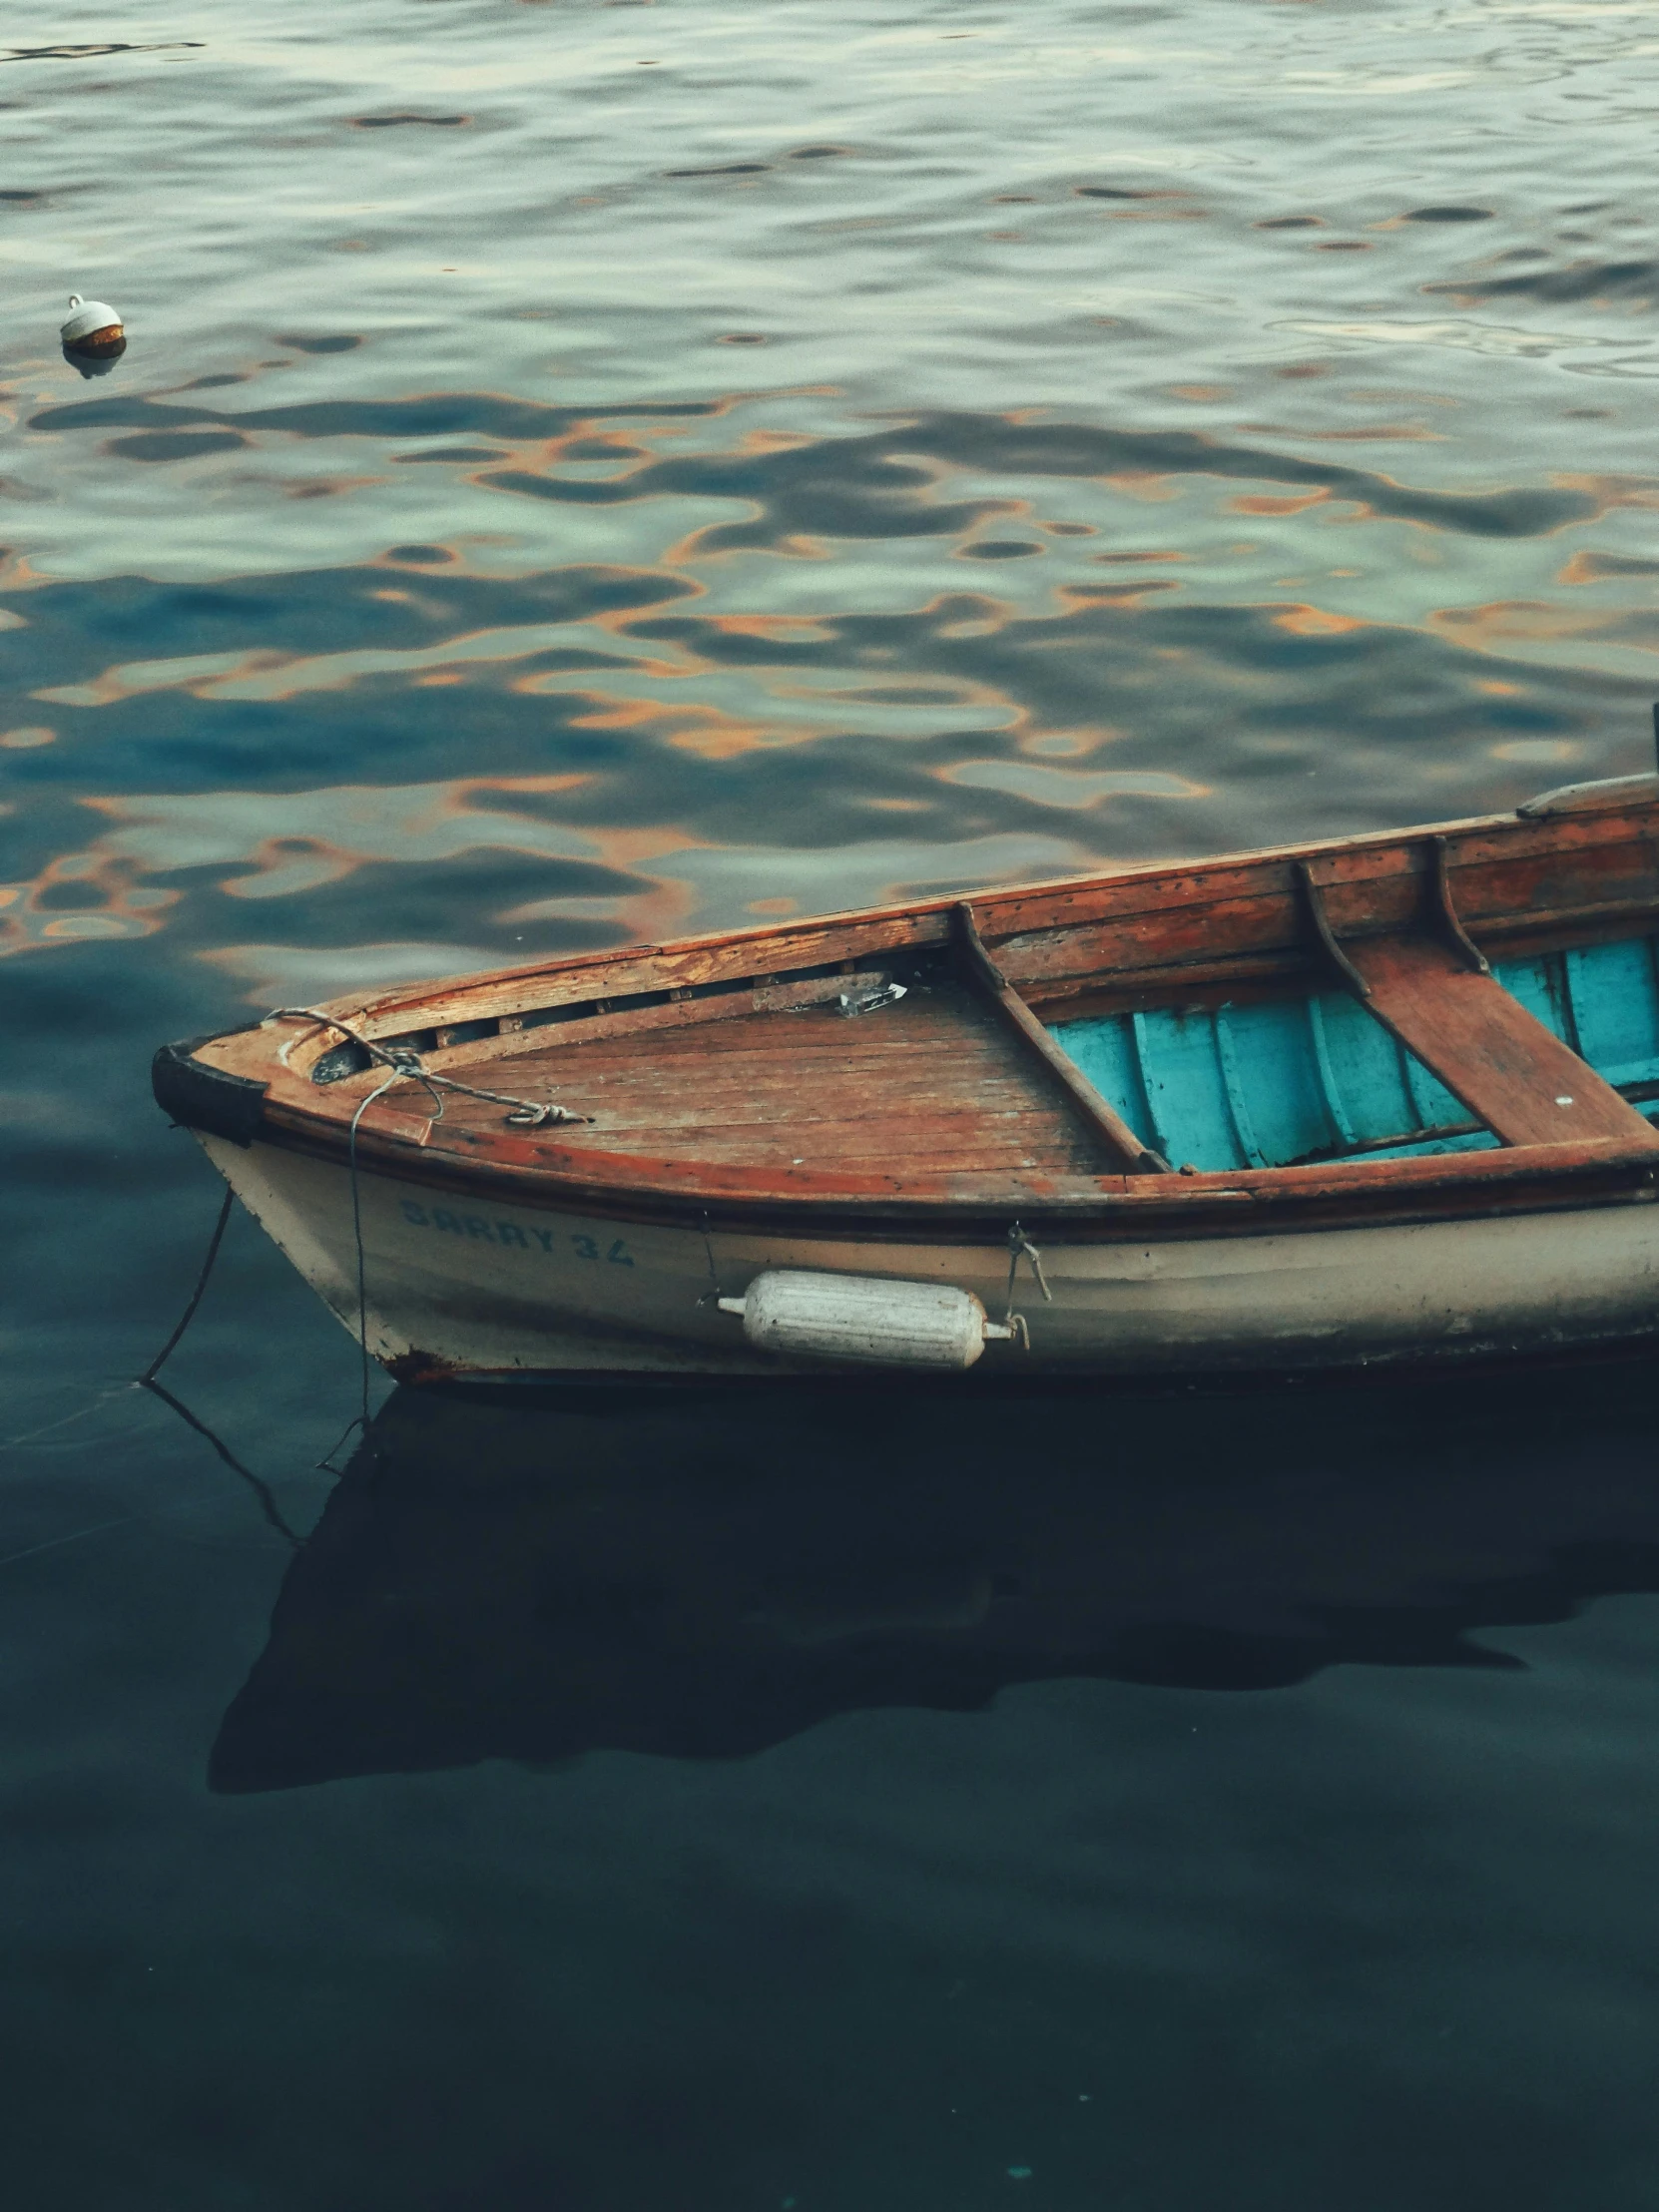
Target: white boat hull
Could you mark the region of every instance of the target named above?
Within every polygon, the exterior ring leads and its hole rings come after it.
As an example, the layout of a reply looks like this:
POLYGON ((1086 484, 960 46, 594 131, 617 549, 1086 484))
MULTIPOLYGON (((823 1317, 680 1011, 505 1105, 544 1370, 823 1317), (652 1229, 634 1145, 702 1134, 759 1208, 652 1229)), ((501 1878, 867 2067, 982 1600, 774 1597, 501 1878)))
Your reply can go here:
MULTIPOLYGON (((1659 1214, 1647 1189, 1614 1203, 1523 1214, 1132 1243, 1045 1235, 1040 1253, 1047 1303, 1028 1260, 1020 1261, 1012 1304, 1025 1317, 1030 1343, 991 1343, 976 1374, 1074 1373, 1124 1376, 1238 1370, 1288 1371, 1550 1351, 1659 1335, 1659 1214)), ((952 1285, 974 1294, 997 1321, 1009 1305, 1008 1251, 1002 1244, 925 1243, 874 1232, 849 1241, 799 1231, 757 1232, 642 1223, 559 1207, 448 1199, 419 1184, 364 1170, 358 1178, 366 1348, 380 1363, 409 1376, 641 1371, 688 1374, 824 1373, 824 1367, 757 1354, 719 1297, 738 1298, 764 1269, 800 1269, 952 1285)), ((251 1212, 351 1333, 358 1334, 359 1290, 350 1178, 345 1166, 258 1141, 246 1149, 209 1135, 203 1146, 251 1212)))

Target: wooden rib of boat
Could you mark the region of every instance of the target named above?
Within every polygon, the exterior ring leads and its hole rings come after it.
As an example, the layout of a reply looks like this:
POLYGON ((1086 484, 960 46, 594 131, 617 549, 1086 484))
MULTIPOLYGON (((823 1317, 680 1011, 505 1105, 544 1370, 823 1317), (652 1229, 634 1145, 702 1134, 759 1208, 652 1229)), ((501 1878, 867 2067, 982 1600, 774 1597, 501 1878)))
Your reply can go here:
POLYGON ((583 1372, 733 1373, 916 1364, 1015 1374, 1298 1369, 1500 1354, 1659 1336, 1659 780, 1649 775, 1551 793, 1509 816, 895 905, 338 999, 159 1052, 154 1087, 312 1286, 390 1371, 409 1380, 583 1372))

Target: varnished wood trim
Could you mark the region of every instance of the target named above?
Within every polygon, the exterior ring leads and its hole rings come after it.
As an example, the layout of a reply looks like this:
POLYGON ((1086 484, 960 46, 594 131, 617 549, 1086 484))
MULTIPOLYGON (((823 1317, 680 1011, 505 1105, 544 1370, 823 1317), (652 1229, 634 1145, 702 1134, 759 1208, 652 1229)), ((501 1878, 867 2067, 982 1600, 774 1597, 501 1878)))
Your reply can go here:
POLYGON ((1371 999, 1371 987, 1344 951, 1331 925, 1322 890, 1307 862, 1297 862, 1297 876, 1314 933, 1333 969, 1355 996, 1364 1001, 1371 999))
MULTIPOLYGON (((462 1007, 487 989, 537 1005, 537 986, 556 977, 584 998, 604 994, 603 974, 666 958, 728 973, 779 972, 844 955, 820 948, 850 937, 855 954, 903 942, 943 943, 947 934, 949 898, 852 911, 823 919, 687 938, 671 947, 640 946, 493 971, 460 982, 331 1002, 342 1013, 354 1008, 381 1035, 420 1017, 422 1026, 465 1017, 462 1007)), ((1414 873, 1423 863, 1410 848, 1421 833, 1391 830, 1177 863, 1156 861, 1093 875, 985 892, 977 902, 987 928, 1002 937, 1033 927, 1064 927, 1133 910, 1144 914, 1263 889, 1263 871, 1298 857, 1320 862, 1324 881, 1349 883, 1414 873)), ((1474 818, 1436 827, 1454 842, 1453 865, 1460 869, 1492 858, 1610 844, 1652 832, 1656 808, 1650 804, 1622 806, 1588 818, 1529 824, 1508 816, 1474 818)), ((629 988, 668 987, 630 980, 629 988)))
POLYGON ((1442 932, 1468 967, 1481 974, 1489 973, 1488 961, 1468 936, 1459 917, 1449 880, 1446 839, 1442 834, 1433 834, 1426 840, 1430 858, 1430 881, 1435 917, 1442 932))
POLYGON ((1145 1145, 1068 1056, 1012 988, 986 951, 969 902, 961 901, 953 908, 962 967, 985 1001, 990 1004, 1107 1145, 1111 1159, 1136 1174, 1169 1173, 1169 1163, 1145 1145))

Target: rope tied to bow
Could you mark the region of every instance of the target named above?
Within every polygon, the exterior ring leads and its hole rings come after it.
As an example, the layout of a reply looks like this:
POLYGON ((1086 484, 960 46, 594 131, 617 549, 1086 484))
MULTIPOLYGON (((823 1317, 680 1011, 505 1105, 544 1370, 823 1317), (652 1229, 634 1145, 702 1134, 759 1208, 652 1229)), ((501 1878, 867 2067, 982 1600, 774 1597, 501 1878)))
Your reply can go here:
POLYGON ((432 1101, 434 1122, 444 1118, 443 1091, 450 1091, 513 1109, 504 1118, 510 1126, 525 1128, 588 1122, 591 1118, 551 1102, 543 1104, 473 1086, 425 1067, 418 1053, 403 1045, 380 1046, 356 1031, 349 1023, 311 1008, 278 1007, 268 1018, 309 1019, 338 1032, 367 1054, 370 1064, 387 1070, 381 1081, 357 1102, 349 1123, 347 1159, 350 1192, 360 1366, 360 1408, 323 1464, 328 1464, 354 1429, 367 1437, 370 1419, 370 1364, 365 1257, 357 1153, 358 1128, 366 1111, 399 1081, 417 1081, 432 1101))
POLYGON ((308 1008, 278 1007, 268 1018, 305 1018, 335 1030, 368 1055, 370 1062, 392 1071, 384 1081, 362 1101, 353 1117, 352 1134, 363 1110, 400 1078, 419 1082, 432 1100, 434 1121, 443 1119, 443 1091, 449 1091, 513 1109, 503 1117, 509 1127, 534 1128, 562 1124, 588 1124, 592 1118, 552 1102, 540 1103, 474 1086, 426 1067, 419 1054, 409 1047, 397 1045, 382 1047, 358 1032, 340 1018, 308 1008))

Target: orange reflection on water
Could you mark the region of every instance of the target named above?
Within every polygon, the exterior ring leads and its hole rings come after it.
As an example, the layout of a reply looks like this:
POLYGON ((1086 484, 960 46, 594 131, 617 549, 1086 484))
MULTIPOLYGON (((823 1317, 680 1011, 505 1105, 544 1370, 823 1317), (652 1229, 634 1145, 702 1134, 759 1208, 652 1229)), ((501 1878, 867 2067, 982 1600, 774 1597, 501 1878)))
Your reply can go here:
POLYGON ((826 734, 821 726, 780 721, 747 721, 704 707, 688 707, 675 711, 685 725, 667 735, 666 742, 674 748, 708 762, 727 762, 756 751, 784 749, 809 744, 826 734))
MULTIPOLYGON (((435 786, 334 788, 296 793, 232 792, 92 798, 81 802, 106 820, 105 832, 86 849, 59 855, 32 881, 0 887, 0 952, 15 952, 101 937, 135 937, 157 931, 188 894, 154 881, 173 872, 221 868, 214 892, 249 904, 303 896, 375 864, 437 866, 481 849, 590 864, 626 879, 614 890, 562 892, 481 917, 491 923, 562 919, 603 920, 618 942, 673 933, 696 902, 686 880, 647 872, 673 854, 702 848, 703 840, 675 825, 574 826, 533 803, 574 795, 594 780, 576 772, 517 778, 466 779, 435 786)), ((321 950, 292 947, 292 959, 322 957, 321 950)), ((289 958, 276 946, 270 959, 289 958)))
POLYGON ((791 615, 713 614, 705 618, 710 628, 723 635, 755 638, 788 645, 807 643, 834 643, 839 635, 838 627, 828 617, 791 615))
POLYGON ((1294 515, 1327 501, 1330 495, 1328 488, 1321 487, 1299 495, 1244 494, 1225 502, 1227 511, 1256 516, 1285 516, 1294 515))
POLYGON ((336 496, 375 488, 385 481, 384 477, 369 475, 351 475, 337 474, 327 478, 276 484, 279 495, 295 502, 336 496))
POLYGON ((1648 512, 1659 507, 1659 477, 1631 472, 1556 472, 1551 475, 1549 482, 1562 488, 1581 492, 1594 500, 1600 512, 1624 508, 1648 512))
POLYGON ((1427 619, 1429 629, 1452 638, 1460 648, 1477 652, 1501 651, 1505 646, 1523 642, 1599 637, 1648 651, 1659 650, 1659 641, 1653 637, 1650 620, 1644 613, 1633 627, 1627 609, 1585 605, 1561 606, 1541 601, 1510 600, 1469 607, 1454 607, 1432 611, 1427 619))
POLYGON ((1171 480, 1169 473, 1147 470, 1125 470, 1103 475, 1099 480, 1122 495, 1144 503, 1168 503, 1180 497, 1184 486, 1171 480))
POLYGON ((1118 609, 1133 611, 1146 601, 1156 596, 1178 591, 1182 588, 1175 580, 1147 579, 1137 583, 1086 585, 1061 585, 1054 594, 1067 613, 1092 609, 1118 609))
POLYGON ((32 880, 0 887, 0 956, 96 939, 138 938, 161 929, 168 910, 178 904, 185 894, 144 884, 141 870, 124 856, 97 850, 56 856, 32 880))
MULTIPOLYGON (((725 760, 765 746, 805 743, 822 733, 820 729, 738 715, 702 699, 662 700, 648 695, 598 692, 587 686, 578 688, 561 672, 544 672, 517 680, 511 688, 526 695, 560 695, 570 702, 569 723, 572 728, 634 733, 710 760, 725 760)), ((695 671, 660 663, 640 671, 683 682, 695 671)))
POLYGON ((1569 586, 1587 586, 1609 582, 1624 582, 1641 578, 1659 578, 1659 561, 1647 558, 1617 555, 1585 548, 1577 551, 1557 574, 1556 582, 1569 586))
POLYGON ((1292 606, 1279 608, 1269 616, 1273 626, 1297 636, 1313 637, 1357 632, 1374 626, 1361 619, 1343 615, 1305 603, 1299 603, 1292 606))
MULTIPOLYGON (((45 703, 83 707, 108 707, 136 697, 174 689, 200 699, 282 704, 319 692, 341 692, 367 679, 402 678, 412 686, 433 677, 463 683, 471 670, 489 676, 501 666, 581 642, 590 625, 625 638, 627 621, 661 605, 660 571, 619 570, 611 573, 651 577, 660 587, 643 592, 639 607, 541 624, 468 630, 427 646, 356 648, 310 655, 289 654, 269 649, 248 649, 174 659, 117 664, 89 682, 40 689, 31 696, 45 703)), ((683 673, 674 662, 645 656, 636 649, 633 656, 640 672, 668 676, 683 673)), ((521 681, 516 688, 535 689, 534 681, 521 681)))

